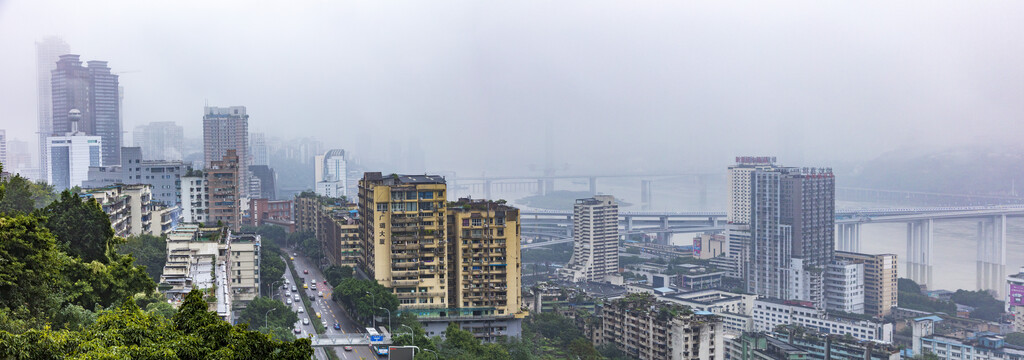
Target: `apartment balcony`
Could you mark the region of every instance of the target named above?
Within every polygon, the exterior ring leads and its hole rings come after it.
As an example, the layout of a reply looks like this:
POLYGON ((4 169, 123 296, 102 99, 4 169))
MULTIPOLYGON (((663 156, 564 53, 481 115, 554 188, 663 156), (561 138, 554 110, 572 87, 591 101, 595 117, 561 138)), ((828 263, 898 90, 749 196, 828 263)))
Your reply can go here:
POLYGON ((392 271, 392 276, 395 277, 405 277, 416 276, 420 275, 420 271, 414 270, 394 270, 396 271, 392 271))
POLYGON ((419 253, 414 253, 405 252, 401 253, 392 253, 391 255, 392 259, 414 259, 419 258, 419 253))
POLYGON ((392 280, 391 282, 392 286, 414 286, 419 285, 423 281, 419 279, 407 279, 405 280, 392 280))
POLYGON ((420 248, 420 244, 412 243, 401 243, 397 244, 392 244, 391 248, 394 250, 417 250, 420 248))
POLYGON ((417 267, 419 266, 419 262, 411 261, 409 262, 395 262, 391 264, 392 268, 410 268, 417 267))

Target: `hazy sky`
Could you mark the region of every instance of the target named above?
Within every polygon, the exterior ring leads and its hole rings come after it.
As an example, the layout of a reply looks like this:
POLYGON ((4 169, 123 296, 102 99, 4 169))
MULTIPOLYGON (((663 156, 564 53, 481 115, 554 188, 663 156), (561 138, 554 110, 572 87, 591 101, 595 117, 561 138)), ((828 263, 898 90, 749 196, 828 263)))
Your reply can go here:
POLYGON ((570 171, 657 171, 724 168, 735 155, 778 154, 787 165, 828 165, 834 161, 865 159, 899 148, 975 144, 1016 144, 1024 131, 1024 2, 834 2, 468 1, 286 1, 278 2, 164 1, 0 1, 0 125, 12 137, 32 141, 37 127, 34 43, 47 35, 60 35, 83 60, 107 60, 114 71, 136 71, 120 76, 125 90, 125 130, 150 121, 177 121, 185 126, 187 136, 199 136, 203 104, 248 106, 251 128, 282 137, 317 136, 330 145, 352 149, 360 139, 379 150, 421 135, 429 170, 527 174, 529 164, 543 164, 543 131, 549 127, 555 136, 556 163, 570 163, 570 171))

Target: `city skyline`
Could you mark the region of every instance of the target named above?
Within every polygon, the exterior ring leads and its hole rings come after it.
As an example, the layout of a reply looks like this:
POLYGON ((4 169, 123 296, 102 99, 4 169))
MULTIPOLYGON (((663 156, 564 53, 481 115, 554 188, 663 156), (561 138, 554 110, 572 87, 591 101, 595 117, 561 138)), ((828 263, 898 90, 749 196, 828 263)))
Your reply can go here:
MULTIPOLYGON (((736 153, 774 153, 790 162, 812 165, 870 159, 895 150, 983 144, 1017 146, 1012 134, 1023 131, 1013 97, 1021 92, 1021 70, 1011 64, 1022 55, 1003 45, 1016 22, 1009 16, 1020 4, 931 7, 926 13, 895 6, 805 5, 787 13, 768 7, 755 23, 741 9, 701 4, 626 8, 610 3, 596 3, 590 12, 568 16, 567 6, 545 5, 546 16, 534 17, 527 5, 452 6, 324 5, 324 9, 290 9, 305 21, 282 29, 243 25, 252 21, 266 24, 278 11, 242 9, 243 16, 215 20, 212 12, 124 3, 123 10, 162 14, 153 25, 132 18, 106 21, 112 14, 58 7, 50 10, 45 2, 7 3, 0 15, 0 47, 10 50, 0 69, 2 82, 30 89, 35 79, 14 69, 33 67, 33 43, 53 34, 61 34, 77 53, 109 61, 126 87, 125 130, 146 122, 173 121, 185 127, 188 138, 198 136, 195 119, 203 103, 246 104, 260 116, 251 127, 287 138, 316 135, 330 148, 343 148, 362 158, 370 150, 425 135, 443 140, 426 146, 427 170, 523 173, 544 165, 543 129, 576 135, 553 144, 555 165, 570 164, 570 170, 653 171, 677 166, 709 170, 736 153), (475 133, 513 137, 521 149, 500 167, 488 164, 480 153, 459 160, 440 157, 458 143, 482 144, 480 137, 460 137, 446 128, 472 129, 475 133), (187 34, 161 35, 158 48, 148 35, 154 27, 189 21, 218 24, 206 29, 210 39, 187 34), (574 154, 583 139, 632 143, 628 146, 592 149, 591 157, 574 154), (303 128, 319 128, 335 119, 347 122, 347 131, 304 133, 303 128), (261 55, 256 60, 237 63, 222 61, 245 49, 261 55), (843 15, 849 11, 877 13, 871 22, 843 15), (375 26, 398 18, 403 25, 383 32, 375 26), (328 42, 311 42, 312 29, 322 29, 328 42), (203 53, 201 60, 164 55, 177 53, 203 53), (342 43, 343 53, 319 45, 342 43), (623 14, 621 22, 605 21, 613 14, 623 14), (462 30, 476 25, 476 36, 462 30), (574 44, 570 53, 559 44, 574 44), (675 37, 659 36, 669 29, 675 37)), ((30 92, 4 91, 0 107, 17 120, 7 135, 13 139, 31 139, 36 128, 28 121, 37 117, 30 92)), ((226 10, 231 5, 218 3, 212 9, 226 10)))

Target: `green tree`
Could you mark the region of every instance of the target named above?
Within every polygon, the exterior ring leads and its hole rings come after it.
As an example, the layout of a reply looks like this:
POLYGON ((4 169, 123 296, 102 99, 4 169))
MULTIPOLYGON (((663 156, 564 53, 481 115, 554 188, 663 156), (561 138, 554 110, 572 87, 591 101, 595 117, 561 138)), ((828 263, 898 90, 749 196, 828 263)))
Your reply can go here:
POLYGON ((910 279, 904 278, 898 278, 898 291, 906 292, 916 294, 922 294, 919 284, 910 279))
POLYGON ((37 212, 46 219, 46 226, 56 236, 58 243, 69 254, 80 258, 87 262, 95 260, 105 261, 108 247, 113 242, 114 234, 108 216, 93 198, 86 201, 69 191, 63 191, 59 199, 37 212))
POLYGON ((57 248, 55 237, 41 223, 38 218, 28 215, 18 215, 11 217, 0 217, 0 309, 5 309, 6 329, 16 329, 23 325, 31 326, 33 322, 48 319, 60 308, 63 301, 61 294, 67 283, 64 276, 64 268, 73 260, 57 248))
POLYGON ((287 329, 291 329, 294 323, 299 320, 295 312, 293 312, 289 306, 277 300, 265 297, 255 297, 238 315, 237 324, 245 323, 249 324, 251 328, 256 328, 263 327, 265 320, 269 327, 278 327, 287 329))
POLYGON ((1008 343, 1014 345, 1020 346, 1024 346, 1024 333, 1018 332, 1014 332, 1005 335, 1004 340, 1008 343))
POLYGON ((45 182, 45 181, 40 180, 31 184, 30 188, 31 192, 31 196, 34 202, 34 208, 39 209, 47 206, 57 199, 57 194, 55 191, 54 186, 45 182))
POLYGON ((389 309, 393 314, 397 309, 399 304, 398 298, 386 288, 375 281, 348 278, 341 281, 339 285, 335 287, 332 296, 334 300, 340 303, 352 314, 362 319, 367 319, 376 314, 385 313, 377 307, 389 309))
POLYGON ((0 214, 6 214, 11 215, 20 213, 25 214, 31 213, 35 208, 35 204, 32 198, 31 182, 19 175, 15 175, 9 179, 3 181, 0 185, 4 187, 5 193, 2 199, 0 199, 0 214))
POLYGON ((283 282, 280 281, 283 277, 286 267, 285 263, 281 258, 280 254, 274 251, 267 251, 267 247, 260 253, 260 283, 263 288, 263 293, 270 294, 273 286, 280 286, 283 282))
POLYGON ((287 328, 283 327, 272 327, 261 327, 257 330, 261 333, 269 335, 272 339, 280 341, 294 341, 296 338, 292 332, 292 328, 290 327, 287 328))
POLYGON ((165 301, 161 302, 156 302, 147 304, 146 308, 146 313, 157 316, 160 316, 169 319, 171 319, 176 312, 176 309, 169 303, 165 301))
POLYGON ((147 274, 155 281, 159 281, 161 275, 167 258, 166 251, 166 239, 163 237, 158 237, 150 235, 134 235, 127 238, 125 242, 117 246, 117 252, 124 254, 129 254, 135 259, 135 263, 145 267, 147 274))
POLYGON ((336 286, 340 284, 342 280, 353 277, 353 270, 350 266, 346 266, 330 265, 324 272, 324 277, 332 286, 336 286))
POLYGON ((134 301, 120 301, 121 305, 112 310, 101 313, 93 323, 80 331, 35 329, 17 335, 0 330, 0 354, 9 359, 240 359, 264 358, 287 359, 308 359, 314 354, 308 338, 285 342, 274 340, 268 335, 248 330, 245 325, 233 326, 221 320, 213 313, 206 311, 206 305, 197 289, 186 296, 179 312, 170 319, 141 311, 134 301))

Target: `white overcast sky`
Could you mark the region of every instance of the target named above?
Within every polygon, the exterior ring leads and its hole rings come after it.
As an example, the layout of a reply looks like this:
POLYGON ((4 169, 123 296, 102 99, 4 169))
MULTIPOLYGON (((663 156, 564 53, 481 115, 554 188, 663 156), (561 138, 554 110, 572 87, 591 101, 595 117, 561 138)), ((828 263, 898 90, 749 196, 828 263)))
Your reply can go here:
POLYGON ((900 148, 1018 144, 1024 131, 1024 1, 945 2, 926 1, 810 2, 512 1, 0 1, 0 125, 13 137, 32 141, 37 126, 34 43, 47 35, 60 35, 83 60, 106 60, 120 77, 125 90, 125 129, 152 121, 178 121, 190 136, 199 136, 203 104, 249 106, 251 128, 282 137, 316 136, 333 146, 352 148, 359 141, 380 149, 422 135, 429 168, 524 174, 529 164, 543 163, 543 129, 554 132, 556 160, 578 168, 628 172, 725 167, 734 155, 778 154, 789 165, 828 165, 831 161, 867 159, 900 148))

